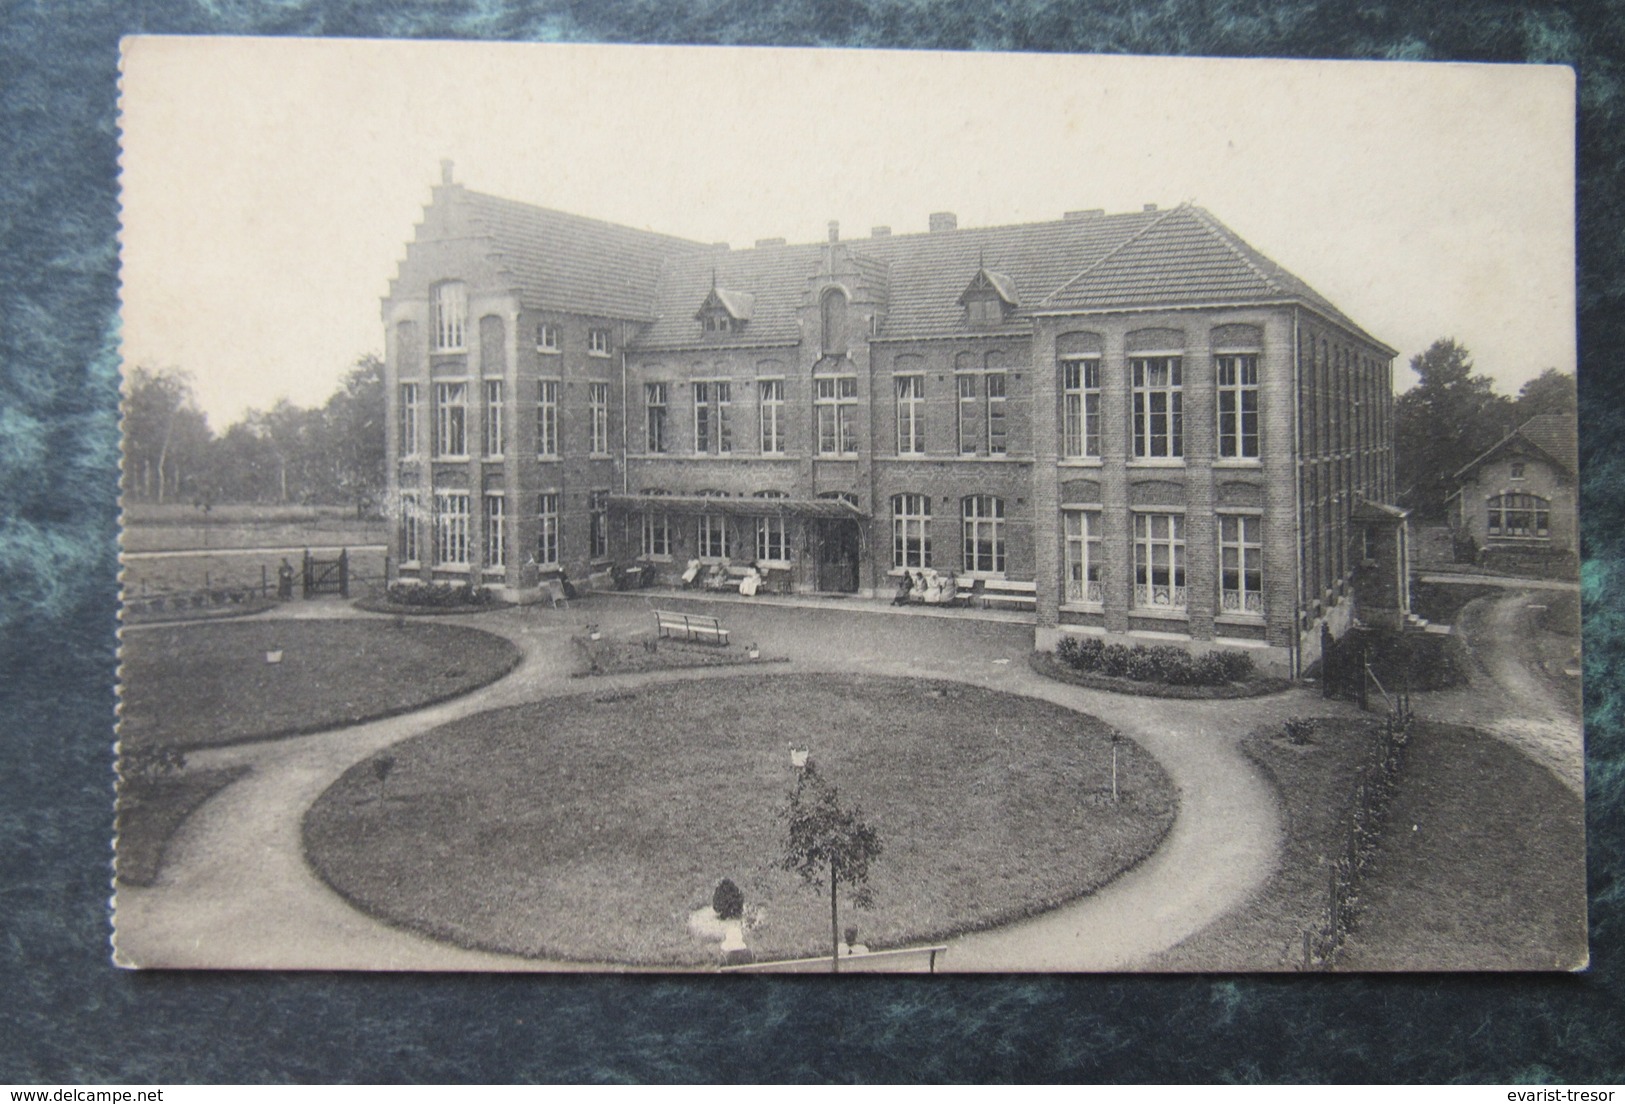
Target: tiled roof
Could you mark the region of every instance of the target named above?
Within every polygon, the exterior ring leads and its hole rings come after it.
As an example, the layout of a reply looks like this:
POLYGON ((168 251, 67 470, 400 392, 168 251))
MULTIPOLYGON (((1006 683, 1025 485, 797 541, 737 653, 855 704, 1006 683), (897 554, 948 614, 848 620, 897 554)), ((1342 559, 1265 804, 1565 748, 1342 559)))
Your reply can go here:
POLYGON ((1456 473, 1455 479, 1460 480, 1482 464, 1506 451, 1514 442, 1523 441, 1533 446, 1572 475, 1578 474, 1577 435, 1577 420, 1568 415, 1536 415, 1507 435, 1456 473))
POLYGON ((660 348, 705 345, 745 345, 776 342, 793 343, 801 338, 797 313, 807 292, 808 281, 819 269, 822 245, 768 246, 741 251, 708 250, 702 253, 669 256, 647 310, 653 321, 633 342, 639 348, 660 348), (752 299, 748 325, 726 333, 702 333, 693 316, 712 290, 713 282, 717 288, 748 289, 752 299))
MULTIPOLYGON (((648 319, 662 262, 668 257, 707 251, 709 247, 679 238, 552 210, 463 189, 460 193, 472 222, 489 237, 500 262, 514 277, 528 303, 544 309, 638 320, 648 319)), ((690 314, 701 300, 695 299, 690 314)))

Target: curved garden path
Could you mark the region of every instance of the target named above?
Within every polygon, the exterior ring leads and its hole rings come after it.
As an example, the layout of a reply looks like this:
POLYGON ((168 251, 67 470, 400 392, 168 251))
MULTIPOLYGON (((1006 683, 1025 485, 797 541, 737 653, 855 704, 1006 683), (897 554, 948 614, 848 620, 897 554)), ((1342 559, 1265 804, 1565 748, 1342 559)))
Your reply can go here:
MULTIPOLYGON (((1032 628, 1021 623, 740 603, 719 610, 738 644, 752 639, 793 664, 768 670, 865 672, 959 680, 1045 699, 1101 717, 1152 752, 1181 791, 1181 811, 1163 846, 1147 862, 1095 894, 1026 921, 955 939, 943 966, 951 971, 1132 969, 1148 955, 1173 945, 1239 904, 1273 872, 1279 848, 1280 817, 1270 787, 1238 750, 1248 730, 1298 714, 1344 710, 1303 690, 1243 701, 1179 701, 1115 695, 1052 682, 1027 667, 1032 628)), ((451 620, 500 633, 520 646, 525 657, 511 674, 464 697, 406 715, 309 736, 192 753, 196 766, 245 764, 254 768, 191 815, 170 843, 157 886, 118 888, 118 960, 127 964, 174 967, 508 970, 581 968, 466 950, 390 927, 350 907, 309 871, 301 854, 300 823, 305 810, 344 770, 382 748, 472 713, 613 682, 636 683, 677 678, 749 677, 761 668, 737 667, 577 681, 567 677, 574 661, 569 637, 590 619, 614 636, 648 625, 648 604, 631 597, 603 597, 564 611, 533 607, 451 620)), ((271 613, 272 617, 369 616, 332 603, 302 603, 271 613)), ((686 606, 682 599, 661 598, 661 606, 686 606)))

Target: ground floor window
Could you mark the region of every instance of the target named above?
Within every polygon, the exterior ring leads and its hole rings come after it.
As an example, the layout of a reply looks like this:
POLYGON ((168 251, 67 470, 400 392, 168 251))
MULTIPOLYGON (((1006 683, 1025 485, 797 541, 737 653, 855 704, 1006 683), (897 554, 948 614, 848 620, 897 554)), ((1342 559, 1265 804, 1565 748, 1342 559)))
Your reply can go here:
POLYGON ((1101 548, 1101 514, 1097 511, 1067 510, 1063 512, 1066 547, 1065 551, 1066 585, 1065 601, 1069 603, 1099 605, 1103 603, 1102 575, 1104 566, 1101 548))
POLYGON ((787 536, 786 519, 781 517, 764 517, 757 519, 756 548, 756 559, 763 561, 787 561, 789 557, 789 547, 787 536))
POLYGON ((544 567, 555 566, 560 562, 559 508, 559 495, 555 493, 538 495, 538 539, 536 560, 539 565, 544 567))
POLYGON ((1263 614, 1261 518, 1252 516, 1221 515, 1220 519, 1220 611, 1227 613, 1263 614))
POLYGON ((469 497, 467 493, 455 492, 439 492, 435 496, 436 563, 458 566, 466 565, 469 561, 469 497))
POLYGON ((484 566, 489 567, 501 567, 506 565, 506 544, 505 499, 501 494, 486 494, 484 502, 484 566))
POLYGON ((1538 496, 1525 494, 1504 494, 1488 499, 1488 535, 1494 537, 1510 537, 1532 539, 1549 539, 1549 501, 1538 496))
POLYGON ((707 514, 700 517, 698 528, 698 555, 702 558, 725 559, 730 558, 730 545, 729 534, 725 514, 707 514))
POLYGON ((931 567, 931 551, 929 534, 930 498, 921 494, 900 494, 892 497, 893 527, 893 567, 909 569, 922 569, 931 567))
POLYGON ((1138 608, 1173 610, 1184 610, 1187 605, 1185 570, 1185 543, 1183 535, 1183 516, 1176 514, 1135 514, 1134 519, 1134 556, 1135 578, 1134 603, 1138 608))
POLYGON ((671 553, 670 528, 668 515, 664 514, 645 513, 642 520, 642 554, 648 557, 668 557, 671 553))
POLYGON ((966 497, 963 501, 962 519, 963 525, 963 549, 965 570, 973 572, 1002 573, 1005 568, 1005 543, 1003 530, 1004 510, 1003 500, 995 496, 982 495, 966 497))
POLYGON ((590 492, 589 503, 591 556, 594 560, 608 557, 609 537, 608 490, 597 490, 590 492))
POLYGON ((420 556, 419 534, 418 499, 416 493, 403 493, 400 498, 400 536, 399 545, 402 562, 417 562, 420 556))

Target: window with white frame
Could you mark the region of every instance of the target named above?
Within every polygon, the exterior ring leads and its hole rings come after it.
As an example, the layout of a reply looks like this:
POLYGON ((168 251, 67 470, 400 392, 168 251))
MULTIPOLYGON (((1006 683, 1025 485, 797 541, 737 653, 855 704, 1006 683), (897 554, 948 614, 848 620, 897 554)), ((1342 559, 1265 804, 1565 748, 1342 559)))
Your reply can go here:
POLYGON ((1183 533, 1184 519, 1182 515, 1137 513, 1134 517, 1134 565, 1135 573, 1134 604, 1137 608, 1159 610, 1184 610, 1187 606, 1185 574, 1185 543, 1183 533))
POLYGON ((435 532, 436 536, 435 563, 453 566, 466 566, 469 561, 469 495, 465 492, 436 492, 435 497, 435 532))
POLYGON ((559 496, 556 492, 538 494, 538 536, 536 558, 537 564, 545 568, 558 565, 560 558, 559 496))
MULTIPOLYGON (((756 527, 756 557, 757 561, 785 562, 789 561, 789 545, 787 537, 787 520, 782 513, 758 517, 756 527)), ((756 492, 755 497, 761 499, 781 499, 786 497, 785 492, 774 490, 756 492)))
POLYGON ((559 452, 559 432, 558 409, 559 382, 555 380, 540 380, 538 386, 538 395, 536 433, 536 450, 538 455, 548 457, 557 456, 559 452))
POLYGON ((1514 481, 1521 481, 1525 479, 1526 466, 1524 462, 1512 462, 1510 466, 1509 478, 1514 481))
POLYGON ((930 517, 930 497, 924 494, 904 493, 892 496, 893 536, 893 567, 908 569, 922 569, 931 567, 932 561, 929 531, 930 517))
POLYGON ((726 380, 698 380, 693 383, 694 407, 694 431, 695 453, 731 453, 731 431, 729 415, 731 410, 731 382, 726 380))
POLYGON ((590 444, 590 451, 595 455, 607 454, 609 450, 608 421, 609 384, 605 382, 589 382, 588 387, 590 444))
POLYGON ((925 409, 924 402, 925 376, 921 374, 908 374, 895 376, 897 396, 897 450, 900 455, 922 455, 925 451, 925 409))
POLYGON ((506 526, 505 499, 502 494, 488 492, 484 497, 484 567, 499 568, 506 566, 506 526))
POLYGON ((606 328, 593 328, 588 331, 588 351, 591 356, 609 356, 611 352, 611 343, 610 330, 606 328))
POLYGON ((403 458, 416 456, 420 450, 419 426, 420 422, 420 398, 419 385, 415 383, 403 383, 399 389, 399 455, 403 458))
POLYGON ((1004 372, 989 372, 985 377, 987 447, 989 455, 1004 455, 1007 451, 1006 409, 1006 393, 1007 377, 1004 372))
POLYGON ((1487 534, 1493 537, 1531 539, 1548 539, 1550 535, 1550 500, 1534 495, 1509 493, 1491 497, 1487 500, 1487 534))
MULTIPOLYGON (((669 515, 646 508, 642 516, 642 554, 646 557, 669 557, 671 553, 671 543, 669 515)), ((663 496, 666 491, 650 488, 643 491, 644 496, 663 496)))
POLYGON ((414 492, 401 493, 399 521, 400 525, 399 542, 401 560, 406 563, 415 563, 420 559, 419 506, 418 495, 414 492))
POLYGON ((600 489, 589 492, 590 554, 595 561, 606 558, 609 553, 609 517, 608 502, 610 491, 606 489, 600 489))
POLYGON ((666 419, 667 415, 667 384, 663 383, 645 383, 646 443, 646 450, 650 453, 664 453, 667 449, 666 419))
POLYGON ((1098 357, 1066 359, 1061 364, 1063 408, 1063 456, 1067 458, 1099 457, 1101 453, 1101 410, 1100 361, 1098 357))
POLYGON ((853 376, 815 378, 815 401, 818 453, 822 455, 852 454, 857 451, 856 421, 857 415, 857 381, 853 376))
POLYGON ((1066 508, 1063 512, 1065 540, 1065 603, 1098 606, 1103 603, 1103 578, 1104 560, 1101 550, 1101 515, 1099 511, 1066 508))
POLYGON ((698 554, 701 558, 726 559, 731 555, 729 533, 726 516, 719 512, 700 515, 698 526, 698 554))
POLYGON ((1177 356, 1153 356, 1131 358, 1133 441, 1134 458, 1183 458, 1182 358, 1177 356))
POLYGON ((560 351, 560 330, 558 326, 550 323, 538 323, 535 331, 536 347, 539 352, 552 353, 560 351))
POLYGON ((432 326, 435 350, 441 352, 462 351, 465 347, 465 339, 468 305, 466 284, 452 281, 437 284, 433 290, 432 305, 432 326))
POLYGON ((436 385, 436 456, 452 458, 461 458, 467 455, 466 423, 467 419, 467 383, 441 383, 436 385))
POLYGON ((976 422, 978 392, 977 377, 973 374, 963 373, 956 376, 958 449, 961 454, 972 455, 977 452, 978 438, 976 422))
POLYGON ((758 380, 760 437, 760 451, 764 454, 782 454, 785 450, 783 417, 784 403, 784 381, 779 378, 758 380))
POLYGON ((1264 611, 1262 591, 1262 565, 1261 517, 1241 515, 1220 515, 1220 612, 1227 613, 1262 615, 1264 611))
POLYGON ((965 497, 962 509, 964 569, 969 572, 1001 574, 1005 569, 1004 502, 1000 497, 985 495, 965 497))
POLYGON ((488 457, 499 457, 503 455, 505 447, 504 401, 504 386, 501 380, 487 380, 484 385, 485 395, 484 453, 488 457))
POLYGON ((1219 447, 1218 454, 1221 458, 1258 458, 1260 454, 1258 399, 1258 357, 1253 354, 1221 355, 1215 358, 1219 447))

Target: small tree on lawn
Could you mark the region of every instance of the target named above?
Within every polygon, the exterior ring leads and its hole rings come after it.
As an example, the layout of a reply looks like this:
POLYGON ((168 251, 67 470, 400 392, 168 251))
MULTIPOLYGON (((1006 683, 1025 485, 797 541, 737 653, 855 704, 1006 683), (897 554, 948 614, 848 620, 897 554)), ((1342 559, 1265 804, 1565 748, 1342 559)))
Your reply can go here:
POLYGON ((838 913, 838 887, 843 883, 852 889, 853 902, 866 908, 872 901, 868 881, 870 862, 880 855, 883 846, 876 828, 864 821, 860 807, 842 808, 836 787, 822 778, 811 761, 802 768, 782 815, 787 827, 787 842, 781 868, 798 873, 807 885, 822 886, 826 870, 829 880, 832 944, 832 972, 839 972, 840 932, 838 913))

